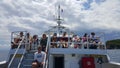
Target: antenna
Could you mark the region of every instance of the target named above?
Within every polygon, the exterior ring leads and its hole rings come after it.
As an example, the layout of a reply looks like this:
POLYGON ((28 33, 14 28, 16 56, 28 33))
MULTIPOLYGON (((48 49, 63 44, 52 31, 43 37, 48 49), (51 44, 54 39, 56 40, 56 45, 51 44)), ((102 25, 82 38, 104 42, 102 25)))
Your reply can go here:
POLYGON ((59 27, 62 22, 61 15, 60 17, 61 13, 62 11, 63 13, 63 11, 60 6, 59 4, 58 9, 58 13, 57 22, 59 27))
POLYGON ((60 20, 60 4, 58 7, 58 20, 60 20))

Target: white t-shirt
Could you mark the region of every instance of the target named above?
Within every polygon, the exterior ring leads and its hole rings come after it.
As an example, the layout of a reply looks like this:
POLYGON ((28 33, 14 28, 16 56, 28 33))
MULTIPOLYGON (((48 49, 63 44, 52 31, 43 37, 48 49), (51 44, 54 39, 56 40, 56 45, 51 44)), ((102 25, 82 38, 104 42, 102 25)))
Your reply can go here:
POLYGON ((35 52, 34 55, 34 60, 37 60, 39 62, 43 62, 44 60, 45 55, 46 56, 45 52, 41 51, 41 53, 35 52))

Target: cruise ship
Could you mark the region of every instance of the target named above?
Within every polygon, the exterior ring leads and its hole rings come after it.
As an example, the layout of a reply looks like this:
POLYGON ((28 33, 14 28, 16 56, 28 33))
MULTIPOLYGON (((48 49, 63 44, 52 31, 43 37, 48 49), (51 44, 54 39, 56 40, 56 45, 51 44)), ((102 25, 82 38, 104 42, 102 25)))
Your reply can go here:
MULTIPOLYGON (((45 47, 46 57, 44 57, 44 61, 45 63, 43 66, 43 68, 120 68, 120 64, 114 63, 110 63, 110 58, 107 52, 107 51, 104 39, 104 33, 102 32, 96 33, 91 31, 91 33, 83 33, 83 35, 81 36, 77 35, 76 33, 72 31, 68 28, 62 25, 64 23, 62 23, 63 21, 60 15, 60 6, 58 6, 58 16, 56 20, 57 24, 56 26, 53 26, 48 30, 42 33, 45 34, 46 34, 47 38, 45 47), (56 38, 56 40, 52 41, 53 38, 56 38)), ((35 35, 37 39, 38 43, 36 44, 32 42, 32 44, 29 39, 29 42, 27 36, 29 32, 25 31, 16 31, 11 33, 11 48, 8 55, 8 59, 6 63, 0 65, 0 68, 32 68, 32 63, 34 60, 34 53, 37 52, 37 48, 40 44, 42 36, 43 35, 35 35), (19 41, 20 42, 16 42, 17 44, 18 45, 14 45, 15 42, 17 37, 21 37, 19 41)))

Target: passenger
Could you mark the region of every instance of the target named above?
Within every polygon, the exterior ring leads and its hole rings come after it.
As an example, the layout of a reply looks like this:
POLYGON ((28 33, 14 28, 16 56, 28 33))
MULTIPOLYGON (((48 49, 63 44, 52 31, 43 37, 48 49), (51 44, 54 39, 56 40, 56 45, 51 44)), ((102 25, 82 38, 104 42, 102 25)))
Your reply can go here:
POLYGON ((61 38, 58 46, 60 48, 67 48, 68 46, 66 42, 61 38))
POLYGON ((77 43, 78 41, 78 48, 81 48, 82 46, 81 41, 82 43, 82 39, 83 38, 79 37, 77 43))
POLYGON ((91 42, 94 42, 96 38, 95 35, 94 31, 93 33, 92 31, 90 37, 91 42))
POLYGON ((74 43, 74 48, 78 48, 79 46, 78 47, 80 39, 77 35, 74 35, 72 39, 72 40, 74 43))
POLYGON ((17 37, 18 41, 18 46, 20 43, 21 42, 20 48, 25 48, 25 42, 24 33, 22 32, 21 31, 17 37))
POLYGON ((31 46, 30 48, 34 50, 35 49, 38 47, 39 43, 38 36, 37 35, 33 35, 31 46))
POLYGON ((31 48, 32 38, 29 33, 27 33, 26 40, 26 50, 28 51, 31 49, 30 46, 31 48))
POLYGON ((90 41, 90 43, 93 43, 90 45, 90 49, 97 49, 98 46, 97 46, 100 41, 99 37, 96 37, 94 32, 91 32, 90 41))
POLYGON ((46 55, 46 53, 42 51, 42 47, 38 47, 38 51, 34 53, 34 60, 32 64, 32 68, 39 68, 37 67, 42 68, 43 68, 43 64, 45 64, 45 60, 44 62, 46 55))
POLYGON ((82 39, 83 39, 83 42, 87 42, 87 39, 88 35, 89 34, 85 33, 82 39))
POLYGON ((14 38, 14 40, 15 41, 11 42, 11 48, 14 49, 18 47, 19 43, 19 39, 18 38, 14 38))
POLYGON ((57 48, 57 40, 58 42, 57 34, 55 32, 51 39, 51 43, 52 47, 51 45, 52 48, 57 48))
POLYGON ((22 40, 24 37, 23 32, 20 32, 20 34, 17 38, 20 40, 18 41, 22 41, 22 40))
POLYGON ((64 32, 62 37, 67 37, 67 32, 64 32))
POLYGON ((40 44, 42 48, 42 52, 43 50, 45 53, 47 43, 47 39, 46 34, 43 34, 41 40, 40 39, 40 44))
POLYGON ((67 36, 66 38, 67 34, 68 33, 64 32, 62 38, 62 40, 67 42, 68 41, 68 37, 67 36))
POLYGON ((88 39, 88 35, 89 34, 85 33, 82 39, 84 44, 84 48, 86 49, 88 45, 87 46, 88 39))
POLYGON ((100 37, 97 36, 96 37, 94 33, 93 36, 93 37, 95 45, 95 49, 98 48, 99 49, 103 49, 104 47, 103 43, 101 42, 100 37))
POLYGON ((67 48, 68 47, 68 43, 67 45, 68 41, 67 32, 64 32, 62 36, 59 41, 60 41, 60 43, 62 46, 62 48, 67 48))
POLYGON ((99 37, 96 37, 95 44, 98 48, 99 49, 104 49, 104 46, 102 42, 101 42, 99 37))

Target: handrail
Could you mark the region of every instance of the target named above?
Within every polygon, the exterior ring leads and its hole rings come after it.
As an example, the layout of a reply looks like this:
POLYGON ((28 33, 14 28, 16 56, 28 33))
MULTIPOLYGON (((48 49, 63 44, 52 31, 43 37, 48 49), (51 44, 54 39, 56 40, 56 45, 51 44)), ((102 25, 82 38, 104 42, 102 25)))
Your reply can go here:
POLYGON ((48 41, 48 47, 47 45, 48 50, 47 54, 48 58, 47 59, 47 63, 46 68, 50 67, 49 66, 49 62, 50 56, 50 50, 49 52, 50 48, 50 34, 47 36, 49 36, 48 41))
POLYGON ((44 60, 45 64, 44 62, 43 68, 47 68, 47 64, 46 61, 48 60, 47 55, 49 43, 48 39, 49 41, 49 37, 48 36, 47 42, 46 51, 45 49, 46 54, 44 60))
POLYGON ((20 66, 23 60, 25 53, 27 44, 28 45, 30 46, 29 42, 27 42, 28 38, 26 38, 28 36, 25 36, 25 44, 24 42, 25 48, 24 50, 21 58, 17 68, 20 68, 20 66))
POLYGON ((46 64, 45 68, 48 68, 48 59, 46 60, 46 64))
POLYGON ((45 57, 43 61, 45 62, 43 65, 43 68, 45 68, 46 64, 46 58, 47 58, 46 53, 45 56, 43 57, 45 57))
POLYGON ((25 52, 25 48, 21 58, 17 68, 20 68, 21 63, 24 57, 25 52))
POLYGON ((19 49, 21 44, 22 44, 22 43, 24 39, 24 38, 23 36, 22 41, 20 41, 20 42, 12 58, 8 65, 8 68, 10 68, 11 65, 19 49))

